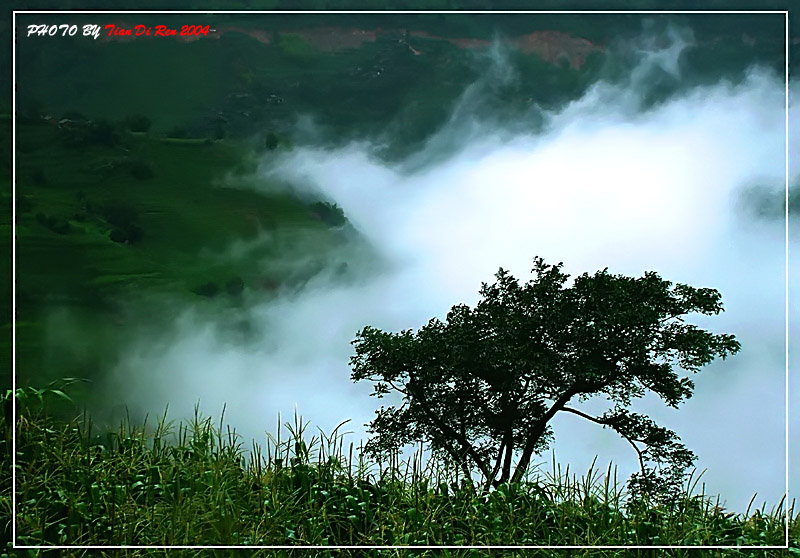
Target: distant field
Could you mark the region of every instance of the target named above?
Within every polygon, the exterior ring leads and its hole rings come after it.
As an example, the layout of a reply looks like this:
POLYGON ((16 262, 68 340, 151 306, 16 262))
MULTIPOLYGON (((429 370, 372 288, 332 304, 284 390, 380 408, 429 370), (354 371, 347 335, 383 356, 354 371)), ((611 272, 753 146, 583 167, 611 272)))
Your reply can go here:
MULTIPOLYGON (((65 38, 54 48, 54 39, 20 37, 17 52, 18 111, 41 112, 59 117, 69 111, 117 121, 138 112, 152 119, 154 132, 163 134, 179 126, 193 137, 207 137, 217 132, 239 137, 292 130, 300 114, 313 117, 326 141, 379 134, 391 125, 393 146, 399 155, 418 146, 445 122, 464 88, 486 72, 486 48, 479 46, 495 39, 511 42, 536 31, 545 34, 525 42, 524 55, 515 57, 516 78, 492 91, 493 118, 512 120, 534 104, 549 109, 575 98, 598 78, 625 79, 632 62, 608 57, 621 44, 640 49, 636 42, 644 24, 639 16, 580 15, 488 15, 477 17, 460 14, 336 15, 195 15, 190 21, 219 28, 218 38, 202 38, 189 42, 175 38, 135 38, 128 40, 65 38), (589 48, 585 64, 579 64, 585 56, 575 44, 589 48)), ((666 76, 654 85, 653 101, 664 98, 678 87, 713 81, 723 76, 738 80, 749 65, 757 62, 779 70, 783 67, 782 18, 682 15, 650 20, 648 29, 682 29, 690 46, 681 58, 682 84, 672 83, 666 76)), ((118 18, 117 24, 168 24, 174 27, 189 23, 184 16, 142 16, 118 18)), ((83 15, 74 21, 107 23, 106 19, 83 15)), ((20 16, 19 24, 25 26, 28 16, 20 16)))
MULTIPOLYGON (((323 257, 327 250, 341 243, 341 234, 318 218, 312 206, 283 194, 263 195, 251 190, 220 186, 222 179, 253 154, 242 145, 224 141, 195 143, 190 140, 161 141, 157 138, 121 133, 118 145, 65 146, 63 130, 47 124, 22 124, 18 126, 17 186, 17 282, 18 318, 17 367, 20 381, 66 373, 77 373, 93 359, 98 368, 103 358, 113 355, 113 337, 126 335, 125 306, 144 293, 167 293, 190 300, 225 299, 234 304, 239 291, 272 289, 289 279, 269 267, 270 257, 275 260, 323 257), (47 347, 47 340, 71 340, 70 335, 52 330, 66 310, 82 334, 97 339, 96 350, 82 350, 78 347, 47 347), (255 253, 227 254, 227 248, 236 241, 252 241, 255 253), (114 229, 128 231, 139 228, 141 239, 113 241, 114 229), (134 168, 146 168, 148 177, 135 176, 134 168), (256 242, 267 230, 272 232, 270 240, 256 242)), ((8 224, 1 230, 8 236, 8 224)))
MULTIPOLYGON (((198 16, 193 18, 223 30, 217 39, 207 38, 187 42, 171 38, 137 38, 128 41, 63 39, 56 48, 45 48, 41 39, 21 37, 18 49, 18 107, 59 116, 68 111, 117 120, 134 113, 146 114, 153 122, 153 131, 163 133, 178 125, 200 136, 210 133, 221 120, 227 133, 244 136, 270 128, 290 128, 299 114, 313 115, 334 138, 379 132, 390 123, 398 123, 402 141, 420 141, 443 123, 464 87, 484 74, 485 64, 479 63, 480 54, 448 42, 448 38, 484 41, 540 29, 534 20, 522 18, 487 18, 481 21, 456 15, 382 16, 198 16), (346 39, 352 34, 369 37, 362 42, 346 39)), ((537 73, 522 73, 514 89, 526 90, 521 99, 547 104, 573 97, 596 76, 597 61, 580 70, 542 62, 537 54, 529 54, 537 73)), ((143 16, 122 23, 185 23, 185 17, 143 16)), ((575 19, 576 41, 590 27, 575 19)), ((507 101, 513 89, 497 99, 507 101)), ((82 16, 81 23, 92 22, 91 16, 82 16)))

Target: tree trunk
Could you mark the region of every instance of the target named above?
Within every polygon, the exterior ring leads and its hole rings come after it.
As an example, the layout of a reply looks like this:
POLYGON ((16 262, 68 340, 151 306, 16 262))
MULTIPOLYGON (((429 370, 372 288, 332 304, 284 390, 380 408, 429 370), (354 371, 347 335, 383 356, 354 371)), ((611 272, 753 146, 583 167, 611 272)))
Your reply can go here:
POLYGON ((426 403, 425 399, 416 389, 412 389, 408 383, 409 391, 416 399, 423 411, 430 419, 437 428, 443 433, 445 437, 455 439, 461 446, 462 451, 471 457, 484 476, 488 478, 490 474, 489 466, 480 456, 465 437, 460 435, 457 431, 442 421, 430 408, 426 403))
POLYGON ((510 424, 505 435, 505 455, 503 461, 503 468, 500 483, 506 482, 510 479, 511 473, 511 464, 513 456, 513 432, 510 424))
POLYGON ((513 475, 512 482, 519 482, 529 466, 531 457, 536 443, 544 433, 547 425, 554 415, 566 405, 573 396, 580 391, 573 387, 560 396, 538 422, 529 436, 518 464, 513 475))

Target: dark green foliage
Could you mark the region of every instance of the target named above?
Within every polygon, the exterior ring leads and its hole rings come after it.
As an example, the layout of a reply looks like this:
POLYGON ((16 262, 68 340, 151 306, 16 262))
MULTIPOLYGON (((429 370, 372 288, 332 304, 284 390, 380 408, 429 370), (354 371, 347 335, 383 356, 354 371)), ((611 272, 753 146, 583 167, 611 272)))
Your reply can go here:
POLYGON ((197 295, 209 298, 212 298, 218 295, 220 291, 220 288, 218 284, 214 282, 208 282, 197 287, 192 291, 197 295))
POLYGON ((279 140, 276 134, 271 132, 266 135, 265 141, 265 146, 268 150, 272 151, 276 149, 279 144, 279 140))
POLYGON ((88 128, 88 132, 87 141, 91 144, 95 144, 109 146, 113 146, 117 144, 119 140, 119 137, 113 124, 106 120, 101 120, 91 124, 88 128))
POLYGON ((95 145, 111 147, 115 146, 119 141, 119 135, 114 125, 110 122, 106 120, 100 120, 96 122, 68 119, 65 123, 63 120, 59 125, 63 144, 68 147, 79 148, 95 145))
MULTIPOLYGON (((18 301, 19 317, 32 325, 18 331, 16 346, 18 381, 30 381, 80 369, 97 381, 103 379, 110 363, 130 334, 122 333, 128 322, 112 329, 120 335, 109 333, 108 323, 116 319, 114 306, 134 293, 146 299, 153 292, 167 292, 186 302, 198 298, 190 290, 212 279, 223 288, 227 280, 238 275, 262 291, 263 258, 285 260, 293 258, 326 259, 329 251, 344 244, 340 237, 311 217, 307 204, 282 193, 266 195, 254 191, 221 189, 217 182, 247 154, 240 144, 218 142, 208 149, 165 141, 155 137, 124 135, 126 150, 92 146, 79 153, 61 144, 58 126, 17 126, 17 137, 35 147, 29 154, 17 153, 18 193, 35 204, 30 213, 18 213, 17 279, 28 295, 23 307, 18 301), (282 246, 278 251, 254 257, 244 256, 209 266, 209 262, 196 256, 201 249, 222 250, 238 239, 253 237, 261 226, 296 232, 299 227, 309 233, 302 245, 282 246), (51 342, 44 326, 48 316, 58 305, 87 317, 77 336, 93 340, 107 332, 115 339, 91 343, 91 348, 70 360, 58 357, 60 349, 42 351, 51 342), (36 212, 63 217, 72 227, 68 235, 52 232, 36 220, 36 212), (142 160, 155 171, 151 179, 138 181, 129 176, 130 163, 142 160), (50 182, 45 188, 32 185, 31 175, 40 167, 50 182), (126 234, 115 233, 116 243, 108 237, 115 228, 126 234), (122 215, 111 206, 123 206, 122 215)), ((10 384, 12 346, 10 333, 0 347, 9 364, 1 369, 10 384)), ((7 331, 11 332, 11 260, 9 256, 7 279, 7 331)), ((288 271, 275 273, 272 290, 288 279, 288 271)), ((7 254, 11 254, 11 225, 5 227, 7 254)), ((10 184, 5 202, 10 216, 12 199, 10 184)), ((2 121, 10 143, 12 121, 2 121)), ((240 304, 235 298, 226 295, 222 304, 240 304)), ((78 355, 71 347, 63 347, 67 354, 78 355)))
POLYGON ((138 242, 144 237, 144 232, 138 221, 138 212, 132 207, 120 202, 110 202, 104 206, 102 213, 104 218, 108 224, 113 227, 109 237, 115 242, 127 242, 133 244, 138 242))
POLYGON ((132 115, 126 118, 123 123, 125 127, 129 130, 133 132, 147 132, 150 128, 152 123, 149 118, 145 116, 140 114, 135 114, 137 115, 132 115))
POLYGON ((344 225, 346 222, 346 218, 342 209, 336 203, 320 202, 315 202, 312 206, 312 212, 322 221, 329 226, 336 227, 344 225))
POLYGON ((109 238, 114 242, 119 243, 124 243, 128 241, 127 233, 123 230, 118 228, 113 228, 109 234, 109 238))
POLYGON ((694 385, 688 377, 678 377, 675 365, 694 373, 715 358, 737 353, 740 344, 731 335, 713 334, 684 322, 683 316, 693 313, 716 314, 722 311, 721 296, 716 290, 670 283, 651 271, 638 278, 609 274, 608 269, 576 277, 570 287, 560 265, 548 265, 540 258, 534 259, 534 278, 523 285, 501 268, 494 284, 483 284, 477 306, 455 305, 444 322, 435 318, 416 332, 387 333, 368 326, 356 336, 352 379, 372 381, 378 398, 393 391, 403 396, 403 405, 381 408, 369 429, 374 435, 365 448, 376 457, 421 440, 462 466, 465 474, 477 469, 487 486, 523 479, 532 457, 547 448, 552 438, 550 422, 557 412, 570 412, 616 431, 633 446, 639 459, 642 471, 631 479, 630 487, 635 496, 672 499, 696 457, 680 443, 678 436, 645 416, 629 412, 631 401, 650 391, 674 408, 691 396, 694 385), (603 416, 594 417, 566 405, 596 395, 604 395, 613 405, 603 416))

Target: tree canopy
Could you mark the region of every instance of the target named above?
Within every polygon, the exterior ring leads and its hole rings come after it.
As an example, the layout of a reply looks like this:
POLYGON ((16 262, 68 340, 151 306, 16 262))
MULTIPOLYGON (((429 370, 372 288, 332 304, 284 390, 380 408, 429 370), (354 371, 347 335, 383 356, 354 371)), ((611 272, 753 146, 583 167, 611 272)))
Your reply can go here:
POLYGON ((689 377, 716 358, 735 354, 741 346, 732 335, 711 333, 684 321, 687 314, 717 314, 723 310, 719 291, 666 281, 653 271, 637 278, 611 274, 608 269, 575 277, 570 285, 561 265, 547 265, 542 258, 534 258, 533 278, 523 285, 501 267, 493 284, 482 283, 477 306, 453 305, 444 322, 435 317, 417 331, 385 332, 367 325, 353 340, 352 379, 372 381, 377 398, 395 392, 402 401, 397 405, 380 408, 368 428, 372 435, 365 449, 375 456, 401 449, 411 443, 424 442, 459 465, 469 479, 471 471, 479 472, 486 486, 522 480, 533 455, 546 450, 554 437, 550 423, 558 412, 572 413, 616 431, 635 448, 641 470, 628 481, 634 493, 664 494, 677 490, 696 457, 674 433, 645 415, 630 411, 632 401, 652 391, 673 408, 691 396, 695 385, 689 377), (609 400, 609 408, 603 415, 591 416, 573 405, 601 394, 609 400))

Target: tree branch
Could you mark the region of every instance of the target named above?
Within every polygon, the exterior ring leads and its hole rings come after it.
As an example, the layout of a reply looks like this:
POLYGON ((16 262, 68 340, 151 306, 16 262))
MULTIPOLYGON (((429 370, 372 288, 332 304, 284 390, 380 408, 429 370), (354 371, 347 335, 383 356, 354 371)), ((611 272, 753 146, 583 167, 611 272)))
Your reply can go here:
POLYGON ((506 443, 502 474, 500 479, 500 483, 508 481, 511 475, 511 464, 513 457, 513 427, 510 423, 506 432, 506 443))
POLYGON ((481 457, 465 437, 460 435, 457 431, 442 421, 431 409, 428 405, 424 397, 419 391, 408 386, 410 390, 414 390, 410 393, 415 397, 421 408, 431 421, 445 436, 456 440, 462 446, 462 450, 466 453, 473 459, 483 475, 489 479, 489 470, 488 465, 481 457))
POLYGON ((494 467, 491 474, 491 478, 487 478, 484 487, 485 490, 488 490, 501 467, 503 454, 506 441, 505 436, 498 450, 498 453, 494 467))
POLYGON ((572 397, 578 393, 578 389, 573 386, 559 397, 537 423, 527 440, 521 456, 512 478, 512 482, 519 482, 528 466, 536 443, 545 431, 548 422, 572 397))
POLYGON ((392 388, 401 393, 407 396, 409 395, 407 391, 403 389, 399 388, 390 380, 381 378, 380 382, 381 381, 386 381, 392 388))
MULTIPOLYGON (((564 407, 560 410, 575 414, 593 422, 606 426, 612 426, 608 420, 605 420, 594 417, 580 411, 568 407, 564 407)), ((645 474, 645 467, 643 453, 635 443, 637 441, 642 441, 630 437, 623 433, 615 429, 614 430, 628 441, 637 453, 642 473, 645 474)))
POLYGON ((685 321, 682 317, 684 313, 677 313, 679 314, 675 314, 669 315, 659 320, 659 324, 663 324, 672 319, 677 318, 678 321, 683 323, 685 321))

